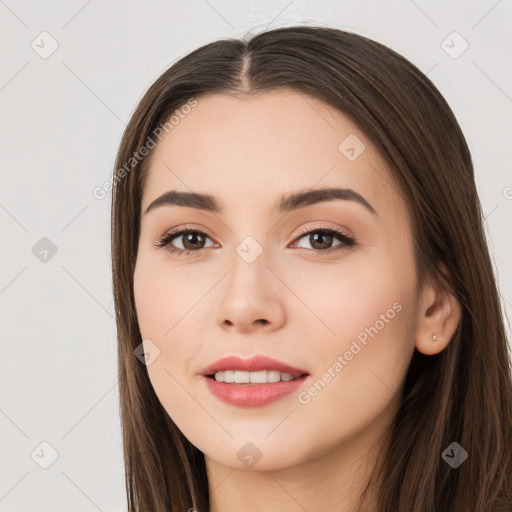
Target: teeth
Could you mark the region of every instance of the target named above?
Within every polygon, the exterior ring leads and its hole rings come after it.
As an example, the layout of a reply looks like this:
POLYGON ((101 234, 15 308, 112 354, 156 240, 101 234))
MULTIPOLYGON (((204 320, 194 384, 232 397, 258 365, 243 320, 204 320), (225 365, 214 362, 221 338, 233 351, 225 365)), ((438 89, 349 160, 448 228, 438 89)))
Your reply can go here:
POLYGON ((259 384, 279 382, 280 381, 287 382, 295 379, 290 373, 281 373, 278 371, 259 371, 255 372, 241 371, 220 371, 216 373, 214 377, 217 382, 234 383, 245 384, 252 383, 259 384))

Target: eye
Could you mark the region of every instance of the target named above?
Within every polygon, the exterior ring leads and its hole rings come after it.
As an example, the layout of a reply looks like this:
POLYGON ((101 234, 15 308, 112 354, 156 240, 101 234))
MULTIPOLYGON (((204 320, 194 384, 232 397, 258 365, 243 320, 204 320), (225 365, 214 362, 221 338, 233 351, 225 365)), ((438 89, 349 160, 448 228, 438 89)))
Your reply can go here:
MULTIPOLYGON (((301 236, 295 240, 304 240, 311 245, 312 249, 308 249, 323 255, 349 248, 355 245, 356 243, 355 239, 342 231, 331 227, 321 227, 301 231, 301 236), (333 246, 334 239, 338 239, 340 243, 333 246)), ((300 247, 305 247, 302 245, 297 245, 300 247)))
MULTIPOLYGON (((176 253, 179 255, 186 253, 187 256, 191 256, 195 253, 199 252, 200 249, 207 247, 205 244, 205 239, 210 239, 203 231, 188 229, 184 229, 180 230, 173 230, 167 233, 155 243, 156 248, 161 248, 166 247, 170 253, 176 253), (180 243, 181 247, 177 247, 173 245, 174 240, 181 240, 180 243)), ((211 244, 209 248, 215 244, 211 244)))

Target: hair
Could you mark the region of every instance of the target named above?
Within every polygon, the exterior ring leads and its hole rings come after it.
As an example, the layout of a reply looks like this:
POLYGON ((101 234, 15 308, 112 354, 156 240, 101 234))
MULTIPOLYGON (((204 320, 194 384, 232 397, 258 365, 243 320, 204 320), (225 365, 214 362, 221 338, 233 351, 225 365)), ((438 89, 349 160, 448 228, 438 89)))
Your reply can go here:
POLYGON ((266 31, 247 39, 222 39, 205 45, 180 58, 155 81, 141 99, 123 135, 115 164, 118 171, 113 181, 111 228, 113 289, 117 323, 120 405, 128 511, 183 511, 193 507, 200 512, 209 510, 209 491, 204 454, 189 442, 165 411, 153 389, 145 366, 133 354, 142 340, 135 309, 133 281, 140 230, 141 197, 151 157, 133 159, 174 113, 193 99, 212 94, 254 95, 283 87, 321 100, 350 118, 372 142, 391 169, 392 183, 403 197, 412 222, 415 261, 419 286, 428 282, 453 294, 462 306, 461 319, 448 346, 438 354, 428 357, 415 350, 406 375, 401 403, 390 432, 390 442, 370 476, 360 502, 373 484, 381 512, 422 512, 510 512, 512 508, 512 385, 509 350, 495 275, 484 232, 482 209, 477 193, 471 156, 460 127, 448 104, 430 80, 407 59, 382 44, 357 34, 320 26, 295 26, 266 31), (468 460, 455 470, 442 460, 441 453, 455 440, 470 454, 468 460))

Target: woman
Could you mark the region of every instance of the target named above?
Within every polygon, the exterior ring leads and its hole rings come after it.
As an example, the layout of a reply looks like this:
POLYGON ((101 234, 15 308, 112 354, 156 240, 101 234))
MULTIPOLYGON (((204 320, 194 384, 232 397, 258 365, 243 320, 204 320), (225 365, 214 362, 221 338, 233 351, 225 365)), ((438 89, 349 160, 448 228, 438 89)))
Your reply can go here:
POLYGON ((112 259, 119 348, 119 378, 129 511, 201 511, 260 510, 456 512, 512 510, 512 390, 507 342, 497 289, 485 237, 469 149, 452 111, 432 83, 409 61, 377 42, 340 30, 311 26, 274 29, 244 41, 228 39, 207 44, 180 59, 151 86, 138 106, 124 134, 117 157, 112 206, 112 259))

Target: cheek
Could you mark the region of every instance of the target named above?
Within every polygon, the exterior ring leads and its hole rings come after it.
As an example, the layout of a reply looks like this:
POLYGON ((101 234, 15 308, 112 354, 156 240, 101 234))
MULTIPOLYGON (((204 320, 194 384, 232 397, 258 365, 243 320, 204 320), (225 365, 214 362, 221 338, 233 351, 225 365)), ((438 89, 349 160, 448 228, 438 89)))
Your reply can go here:
POLYGON ((164 322, 163 311, 164 303, 169 299, 165 295, 165 285, 157 279, 158 276, 155 267, 148 264, 147 259, 139 254, 136 265, 134 275, 134 294, 137 317, 142 338, 160 338, 164 331, 165 320, 164 322))
MULTIPOLYGON (((134 275, 134 290, 137 318, 145 351, 155 351, 157 346, 158 355, 147 367, 150 382, 160 402, 171 418, 186 418, 187 412, 192 413, 190 397, 179 384, 184 382, 192 347, 183 338, 183 324, 186 320, 188 308, 180 290, 179 273, 166 271, 164 266, 155 264, 154 259, 139 252, 134 275)), ((179 427, 189 431, 189 426, 179 423, 179 427)), ((195 411, 194 415, 199 415, 201 411, 195 411)))
POLYGON ((200 283, 186 272, 178 268, 173 268, 165 264, 165 260, 143 251, 138 257, 134 274, 134 292, 137 316, 142 337, 159 339, 163 340, 172 338, 173 331, 182 320, 186 319, 188 315, 193 314, 193 307, 202 293, 200 283))
POLYGON ((353 428, 360 428, 385 410, 393 399, 398 402, 401 386, 414 350, 414 324, 415 312, 413 300, 416 280, 412 258, 397 258, 380 253, 379 257, 358 260, 358 265, 347 265, 346 271, 341 267, 333 274, 333 268, 320 269, 301 283, 301 289, 297 292, 323 322, 316 321, 316 336, 311 329, 308 335, 317 342, 309 344, 314 378, 301 401, 312 414, 334 429, 339 428, 338 418, 349 418, 353 428))
POLYGON ((330 345, 339 349, 343 347, 343 343, 376 324, 379 332, 390 331, 389 325, 395 324, 394 328, 398 327, 407 315, 397 311, 411 301, 416 281, 412 260, 404 256, 399 260, 391 252, 388 256, 385 251, 376 251, 372 253, 354 253, 341 262, 333 265, 317 265, 313 272, 302 261, 287 270, 286 281, 293 283, 293 291, 301 300, 297 302, 296 311, 302 308, 302 315, 295 320, 299 324, 305 321, 316 327, 317 335, 330 345), (304 305, 309 311, 305 312, 304 305))
POLYGON ((190 270, 172 268, 163 261, 156 261, 155 256, 142 252, 138 256, 134 274, 134 292, 137 318, 142 339, 148 339, 158 347, 159 355, 147 369, 157 394, 163 391, 170 392, 192 371, 191 366, 201 349, 197 316, 200 308, 200 300, 212 285, 208 280, 197 279, 197 273, 192 275, 190 270))

